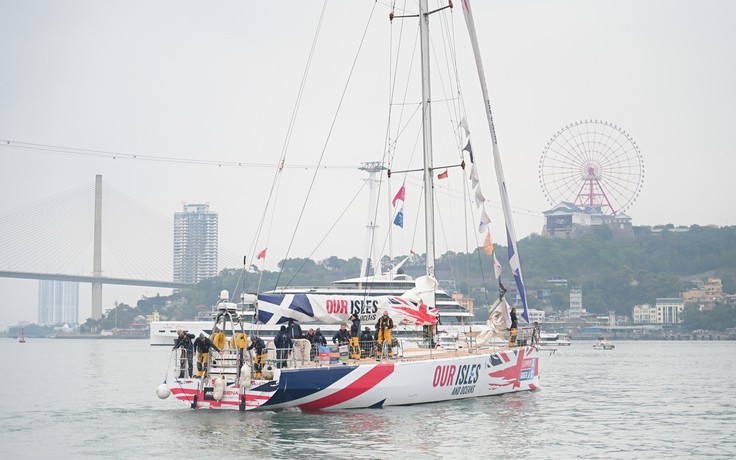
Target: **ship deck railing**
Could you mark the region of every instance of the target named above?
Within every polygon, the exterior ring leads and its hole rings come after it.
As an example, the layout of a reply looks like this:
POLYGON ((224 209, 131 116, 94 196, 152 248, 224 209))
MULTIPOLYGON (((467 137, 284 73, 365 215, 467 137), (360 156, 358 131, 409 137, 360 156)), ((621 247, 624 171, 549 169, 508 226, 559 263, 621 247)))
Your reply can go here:
MULTIPOLYGON (((511 348, 508 343, 508 333, 503 337, 498 337, 481 346, 477 345, 478 332, 449 336, 438 340, 420 336, 415 339, 393 339, 391 346, 387 343, 379 345, 376 340, 358 341, 359 350, 351 349, 349 343, 320 345, 314 346, 306 339, 293 340, 292 348, 276 349, 273 344, 273 340, 267 341, 267 358, 265 364, 269 364, 275 369, 313 368, 385 362, 410 361, 475 355, 499 351, 511 348)), ((210 352, 205 376, 222 376, 232 380, 239 379, 243 363, 247 363, 253 379, 255 371, 253 364, 255 359, 255 351, 231 348, 229 341, 227 346, 219 352, 210 352)), ((539 345, 538 338, 533 327, 518 328, 517 338, 513 346, 539 345)), ((188 377, 187 350, 182 349, 172 355, 174 375, 179 376, 183 372, 188 377)), ((194 374, 197 374, 196 353, 193 357, 194 374)))

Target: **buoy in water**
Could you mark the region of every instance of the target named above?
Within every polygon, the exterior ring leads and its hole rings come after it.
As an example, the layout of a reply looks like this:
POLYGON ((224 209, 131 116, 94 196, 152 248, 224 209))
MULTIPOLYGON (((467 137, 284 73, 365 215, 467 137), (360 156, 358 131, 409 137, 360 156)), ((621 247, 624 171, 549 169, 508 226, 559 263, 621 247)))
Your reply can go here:
POLYGON ((213 392, 213 396, 216 401, 221 401, 223 397, 224 393, 225 385, 225 379, 222 377, 220 377, 215 380, 213 392))
POLYGON ((160 399, 164 399, 168 398, 171 393, 169 386, 165 383, 163 383, 158 386, 156 390, 156 394, 160 399))

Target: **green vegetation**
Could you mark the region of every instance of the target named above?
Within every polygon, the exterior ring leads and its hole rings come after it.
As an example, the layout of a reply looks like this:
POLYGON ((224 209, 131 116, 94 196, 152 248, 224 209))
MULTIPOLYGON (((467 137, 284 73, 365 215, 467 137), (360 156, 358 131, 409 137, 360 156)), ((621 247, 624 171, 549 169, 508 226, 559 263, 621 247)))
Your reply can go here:
MULTIPOLYGON (((571 286, 582 286, 584 307, 590 312, 602 313, 613 310, 622 315, 630 315, 633 305, 646 303, 654 304, 657 297, 676 297, 691 286, 689 281, 714 276, 722 279, 724 292, 736 292, 736 227, 715 228, 692 226, 689 232, 673 232, 674 226, 662 226, 662 233, 651 233, 649 228, 637 228, 636 238, 628 241, 615 240, 603 229, 577 239, 549 239, 533 235, 519 242, 530 308, 542 308, 536 294, 542 290, 549 290, 551 305, 556 309, 566 309, 569 305, 569 290, 571 286), (567 286, 555 286, 548 283, 548 279, 567 279, 567 286)), ((127 327, 141 315, 147 315, 156 310, 165 318, 180 320, 196 318, 198 312, 207 312, 217 300, 221 290, 227 289, 236 300, 242 291, 251 292, 271 290, 278 286, 320 286, 335 280, 358 277, 361 261, 357 258, 345 260, 333 256, 318 262, 307 259, 289 259, 279 264, 280 272, 260 271, 252 265, 245 277, 241 269, 223 269, 219 276, 200 282, 195 288, 165 297, 159 296, 140 299, 135 307, 119 304, 98 321, 88 320, 82 329, 88 333, 114 327, 117 312, 117 327, 127 327)), ((495 299, 497 288, 493 275, 492 258, 479 249, 469 254, 448 252, 437 260, 436 271, 438 280, 454 280, 459 291, 474 298, 479 306, 495 299)), ((718 308, 713 312, 705 312, 702 319, 689 308, 685 320, 693 328, 712 328, 716 324, 733 324, 734 311, 718 308), (730 315, 731 320, 724 320, 721 315, 730 315)), ((424 260, 422 255, 412 255, 402 268, 409 274, 417 276, 424 272, 424 260)), ((501 278, 508 289, 513 287, 506 256, 506 248, 496 245, 496 256, 505 268, 501 278)), ((393 261, 384 258, 384 267, 393 261)), ((397 257, 392 263, 397 263, 404 258, 397 257)))
POLYGON ((724 331, 727 329, 736 327, 736 306, 717 303, 714 309, 709 311, 699 311, 698 306, 694 305, 686 305, 684 312, 684 318, 683 327, 688 330, 703 330, 724 331))

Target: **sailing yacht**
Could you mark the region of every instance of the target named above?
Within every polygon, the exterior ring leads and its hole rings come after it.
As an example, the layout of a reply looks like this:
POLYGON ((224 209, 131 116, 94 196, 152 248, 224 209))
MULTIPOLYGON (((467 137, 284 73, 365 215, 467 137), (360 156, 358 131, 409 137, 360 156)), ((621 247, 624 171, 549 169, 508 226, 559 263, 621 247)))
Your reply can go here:
MULTIPOLYGON (((247 410, 297 408, 305 411, 368 408, 415 404, 488 396, 537 389, 540 381, 539 352, 533 337, 539 337, 539 330, 526 339, 522 330, 515 342, 499 347, 491 338, 505 332, 508 306, 503 297, 503 288, 489 316, 487 328, 478 335, 483 341, 461 349, 413 348, 403 347, 401 353, 395 352, 388 341, 376 344, 375 352, 368 356, 355 355, 346 347, 319 347, 318 358, 301 344, 294 345, 294 355, 284 364, 263 363, 263 354, 240 353, 240 349, 223 349, 221 353, 211 353, 202 378, 180 377, 183 359, 172 355, 167 378, 155 391, 162 400, 171 394, 195 408, 247 410)), ((264 326, 275 326, 296 320, 303 325, 322 323, 341 324, 355 314, 368 325, 385 311, 396 325, 411 325, 433 334, 438 324, 438 283, 435 276, 434 201, 431 117, 429 74, 429 20, 432 15, 453 6, 451 2, 445 7, 429 11, 427 0, 420 0, 418 14, 422 69, 423 178, 426 248, 426 273, 414 280, 410 289, 400 295, 391 294, 372 297, 289 291, 255 294, 242 299, 252 307, 256 321, 264 326)), ((509 242, 510 264, 523 305, 523 316, 527 321, 523 279, 507 192, 501 164, 469 0, 463 0, 463 9, 475 56, 493 145, 494 160, 509 242)), ((214 324, 232 334, 245 333, 245 324, 225 292, 214 324)), ((391 20, 411 17, 391 15, 391 20)))

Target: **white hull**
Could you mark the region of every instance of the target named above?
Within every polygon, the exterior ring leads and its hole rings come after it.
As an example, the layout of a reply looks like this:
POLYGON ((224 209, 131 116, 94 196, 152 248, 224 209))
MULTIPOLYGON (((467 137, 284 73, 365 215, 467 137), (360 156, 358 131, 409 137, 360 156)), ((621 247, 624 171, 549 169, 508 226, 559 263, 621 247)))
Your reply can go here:
POLYGON ((538 352, 535 347, 520 347, 509 349, 469 353, 444 353, 435 358, 386 360, 372 363, 362 360, 347 364, 326 366, 310 365, 300 368, 276 370, 272 381, 251 380, 248 390, 243 390, 233 376, 220 401, 215 401, 211 395, 216 378, 174 380, 172 391, 177 398, 191 404, 197 396, 196 408, 253 410, 258 409, 281 409, 297 407, 304 411, 342 409, 375 408, 387 406, 417 404, 487 396, 535 389, 539 387, 539 365, 538 352))

